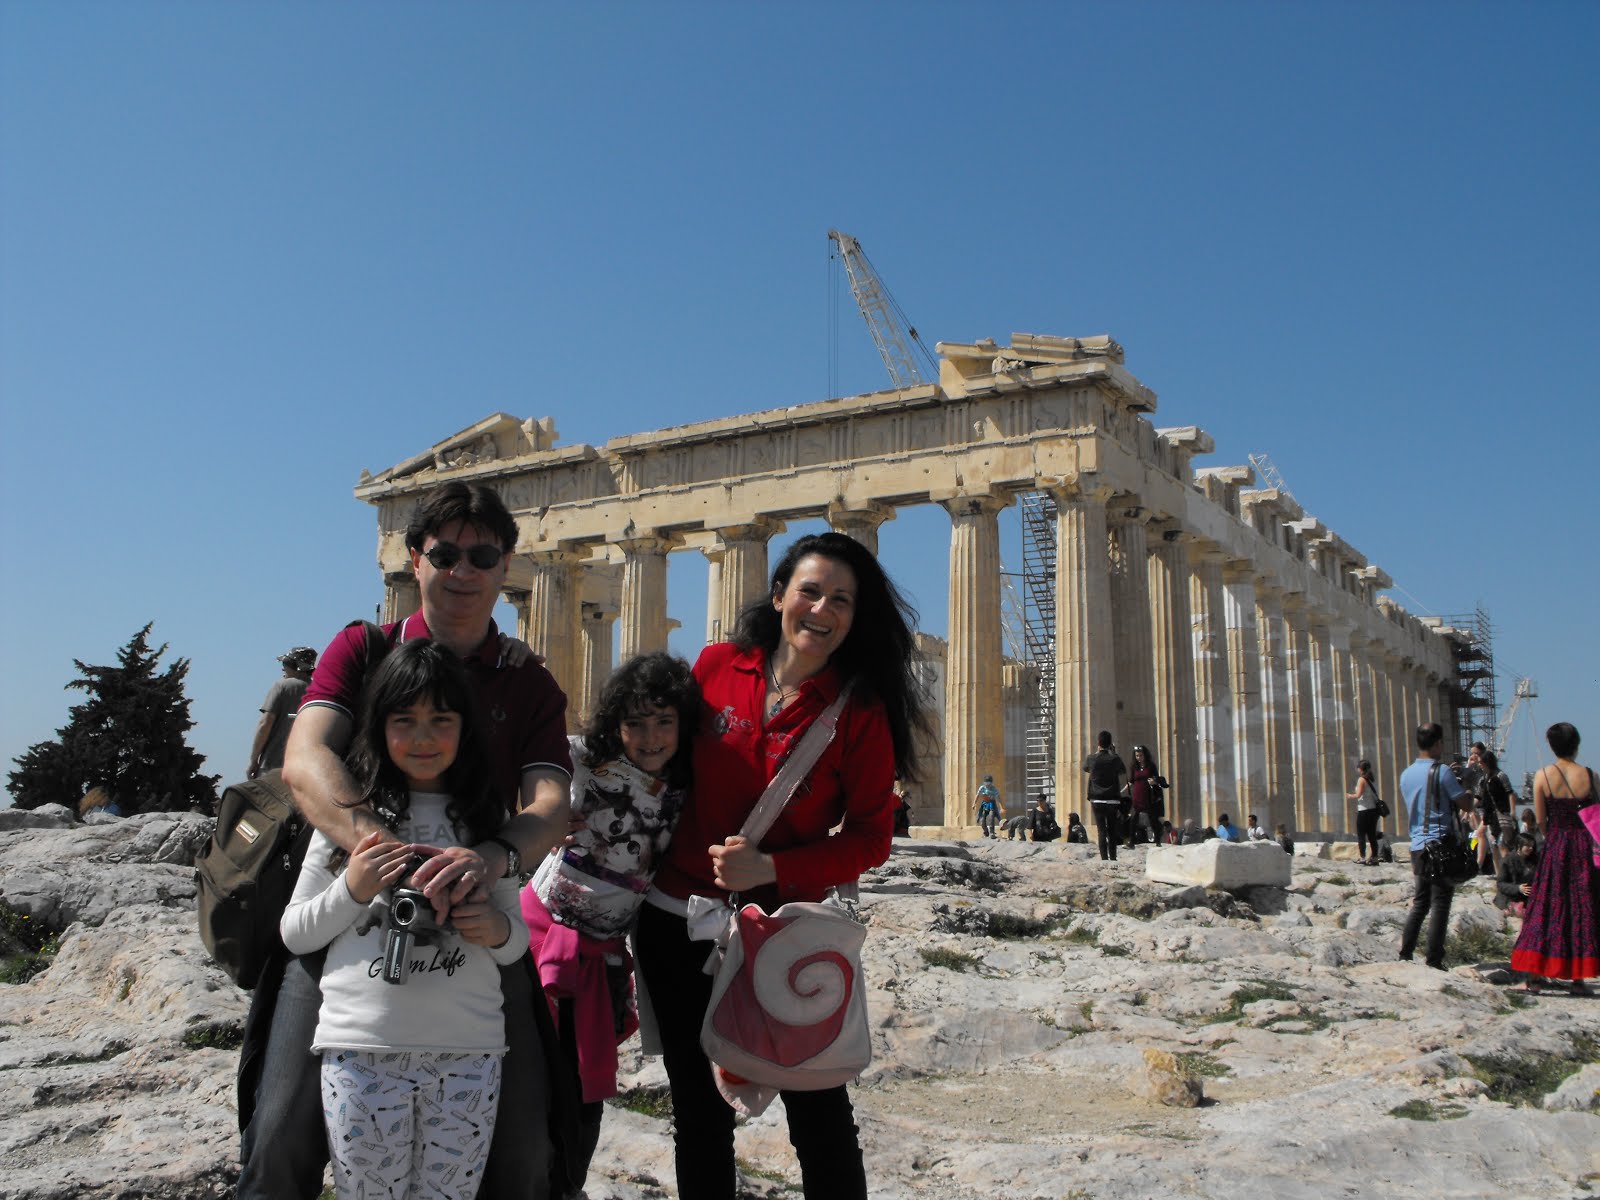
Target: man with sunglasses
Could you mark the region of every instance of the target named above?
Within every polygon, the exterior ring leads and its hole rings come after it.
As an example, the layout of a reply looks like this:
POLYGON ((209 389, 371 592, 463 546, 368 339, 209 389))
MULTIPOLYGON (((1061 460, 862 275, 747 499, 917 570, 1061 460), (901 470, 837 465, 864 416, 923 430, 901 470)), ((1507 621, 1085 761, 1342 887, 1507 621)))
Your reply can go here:
MULTIPOLYGON (((420 592, 421 610, 383 629, 390 643, 430 637, 451 648, 465 664, 488 728, 492 778, 508 806, 508 822, 496 836, 477 846, 444 849, 430 856, 414 877, 442 916, 486 902, 487 885, 536 861, 565 836, 571 766, 565 727, 565 697, 544 666, 525 658, 508 659, 492 616, 517 536, 516 523, 494 491, 457 482, 440 487, 421 503, 406 531, 406 543, 420 592)), ((320 1004, 320 954, 290 959, 277 989, 258 987, 249 1019, 238 1087, 243 1134, 239 1200, 311 1200, 320 1195, 327 1155, 316 1059, 309 1051, 320 1004)), ((362 800, 342 758, 352 738, 361 687, 368 670, 368 636, 358 623, 337 635, 319 660, 291 733, 283 771, 301 811, 314 826, 348 851, 382 822, 362 800)), ((502 970, 508 1051, 503 1061, 500 1114, 480 1193, 487 1197, 549 1196, 549 1108, 541 1033, 553 1039, 541 994, 534 990, 526 958, 502 970)))

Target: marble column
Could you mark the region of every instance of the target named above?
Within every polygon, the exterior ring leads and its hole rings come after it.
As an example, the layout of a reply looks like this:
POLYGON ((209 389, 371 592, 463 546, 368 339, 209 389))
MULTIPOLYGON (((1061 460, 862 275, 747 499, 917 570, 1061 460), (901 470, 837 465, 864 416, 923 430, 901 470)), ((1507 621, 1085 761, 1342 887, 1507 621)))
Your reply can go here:
POLYGON ((1340 782, 1338 832, 1353 836, 1355 827, 1354 802, 1348 799, 1349 790, 1353 789, 1357 762, 1363 756, 1359 749, 1355 687, 1356 676, 1352 659, 1351 634, 1348 627, 1338 623, 1331 631, 1334 671, 1335 713, 1340 749, 1336 777, 1340 782))
POLYGON ((1396 659, 1393 653, 1380 643, 1374 643, 1369 658, 1373 683, 1378 762, 1382 764, 1382 773, 1376 776, 1384 786, 1380 788, 1379 794, 1387 799, 1396 789, 1396 783, 1401 767, 1397 761, 1394 736, 1394 715, 1392 689, 1393 667, 1396 659))
POLYGON ((623 552, 619 649, 619 660, 626 662, 638 654, 666 650, 669 629, 667 613, 667 555, 674 543, 672 539, 643 536, 617 539, 615 543, 623 552))
POLYGON ((1257 585, 1256 593, 1262 701, 1263 744, 1265 772, 1265 798, 1263 806, 1253 809, 1269 832, 1278 821, 1292 822, 1294 815, 1294 777, 1291 743, 1292 720, 1289 693, 1288 633, 1285 620, 1282 590, 1274 586, 1257 585))
POLYGON ((1234 701, 1232 735, 1237 809, 1230 812, 1231 819, 1241 825, 1248 812, 1260 812, 1266 805, 1266 755, 1259 634, 1254 568, 1250 561, 1230 560, 1223 568, 1223 600, 1227 630, 1228 670, 1234 701))
POLYGON ((570 692, 578 686, 580 673, 579 656, 581 616, 579 556, 571 552, 557 550, 530 553, 523 556, 532 566, 524 639, 535 652, 544 656, 546 667, 564 691, 570 692))
POLYGON ((827 519, 832 530, 849 536, 870 550, 875 556, 878 552, 878 536, 880 525, 895 517, 894 506, 874 502, 848 507, 841 503, 835 502, 827 507, 827 519))
POLYGON ((739 616, 750 603, 765 596, 769 585, 767 548, 770 538, 785 528, 784 522, 768 518, 758 518, 750 523, 714 529, 715 542, 705 553, 712 561, 713 570, 708 590, 708 641, 730 640, 739 616))
POLYGON ((1195 699, 1199 785, 1187 803, 1182 796, 1177 801, 1181 814, 1172 816, 1175 824, 1192 816, 1202 826, 1215 824, 1218 812, 1237 810, 1233 749, 1233 695, 1228 666, 1226 623, 1224 617, 1222 554, 1214 548, 1196 544, 1189 547, 1191 571, 1189 591, 1195 683, 1195 699))
POLYGON ((1155 689, 1146 526, 1147 512, 1137 504, 1117 504, 1108 509, 1110 589, 1118 719, 1112 733, 1125 758, 1130 758, 1133 745, 1156 745, 1155 689))
POLYGON ((1317 614, 1309 623, 1313 686, 1313 708, 1320 787, 1316 801, 1316 822, 1308 827, 1324 832, 1336 832, 1344 829, 1343 754, 1336 683, 1337 669, 1329 619, 1323 614, 1317 614))
POLYGON ((1005 769, 1002 700, 999 539, 997 513, 1009 502, 1003 497, 983 494, 954 497, 940 501, 951 517, 948 623, 949 640, 945 694, 945 739, 944 788, 947 825, 969 825, 972 800, 986 773, 1002 779, 1005 769))
POLYGON ((1081 764, 1084 756, 1094 749, 1098 731, 1113 729, 1115 721, 1115 672, 1103 633, 1111 627, 1111 610, 1106 503, 1110 491, 1075 481, 1045 488, 1056 504, 1057 563, 1055 603, 1056 702, 1055 773, 1057 810, 1064 816, 1085 793, 1081 764))
POLYGON ((1154 748, 1158 766, 1170 783, 1166 818, 1179 827, 1179 810, 1186 816, 1197 816, 1200 772, 1196 722, 1194 649, 1189 606, 1190 575, 1187 549, 1177 528, 1170 524, 1154 530, 1148 565, 1157 731, 1154 748))
POLYGON ((391 624, 399 621, 420 609, 420 589, 413 571, 408 569, 400 572, 389 572, 384 574, 384 598, 382 612, 382 624, 391 624))
POLYGON ((1371 642, 1364 634, 1356 633, 1351 636, 1351 662, 1354 679, 1352 690, 1356 703, 1356 759, 1366 759, 1373 764, 1375 778, 1379 779, 1381 796, 1383 781, 1378 771, 1382 764, 1378 749, 1377 722, 1370 654, 1371 642))
POLYGON ((591 602, 582 605, 579 685, 575 697, 569 699, 569 731, 574 731, 594 710, 605 682, 611 672, 613 663, 613 630, 619 614, 591 602))
POLYGON ((1315 706, 1315 684, 1313 678, 1313 655, 1304 594, 1294 593, 1284 597, 1285 624, 1287 635, 1287 676, 1289 711, 1291 772, 1293 777, 1293 820, 1283 817, 1293 830, 1314 830, 1320 828, 1319 813, 1321 798, 1321 764, 1316 735, 1315 706))

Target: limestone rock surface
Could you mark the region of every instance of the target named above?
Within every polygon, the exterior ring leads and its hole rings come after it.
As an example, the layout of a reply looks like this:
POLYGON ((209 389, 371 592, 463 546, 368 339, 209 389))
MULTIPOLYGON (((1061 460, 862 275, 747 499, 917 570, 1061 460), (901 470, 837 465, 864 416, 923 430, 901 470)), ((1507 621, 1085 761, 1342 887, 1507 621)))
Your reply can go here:
POLYGON ((1238 843, 1213 839, 1188 846, 1153 846, 1146 850, 1146 876, 1153 881, 1234 890, 1263 886, 1286 887, 1291 881, 1292 857, 1273 841, 1238 843))
MULTIPOLYGON (((995 840, 897 853, 861 887, 876 1061, 852 1091, 874 1197, 904 1200, 1193 1197, 1239 1200, 1355 1194, 1364 1164, 1378 1167, 1384 1199, 1586 1194, 1599 1179, 1600 1000, 1552 994, 1527 999, 1495 984, 1510 932, 1484 880, 1463 887, 1454 902, 1451 970, 1394 961, 1410 885, 1409 869, 1301 856, 1287 884, 1252 883, 1237 893, 1148 881, 1140 849, 1109 865, 1058 848, 995 840), (1151 1060, 1200 1103, 1171 1107, 1155 1093, 1151 1060), (1504 1062, 1538 1067, 1542 1084, 1518 1092, 1504 1062)), ((184 857, 206 823, 150 816, 92 828, 23 828, 0 834, 0 896, 56 916, 75 914, 54 965, 26 985, 0 986, 0 1198, 221 1197, 231 1193, 236 1145, 230 1036, 248 1001, 206 959, 195 934, 184 857)), ((590 1200, 674 1196, 670 1126, 657 1114, 609 1106, 588 1186, 590 1200)), ((737 1131, 745 1192, 759 1197, 796 1196, 799 1180, 780 1103, 737 1131)), ((621 1084, 635 1098, 661 1093, 663 1069, 625 1044, 621 1084)))

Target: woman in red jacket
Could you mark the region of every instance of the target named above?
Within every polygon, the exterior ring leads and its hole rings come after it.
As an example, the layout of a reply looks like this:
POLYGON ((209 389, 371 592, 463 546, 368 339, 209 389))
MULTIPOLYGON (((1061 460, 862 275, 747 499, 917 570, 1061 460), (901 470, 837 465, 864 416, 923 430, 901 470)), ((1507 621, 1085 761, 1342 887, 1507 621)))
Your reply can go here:
MULTIPOLYGON (((693 669, 704 703, 693 759, 695 785, 641 915, 637 935, 639 971, 658 1025, 673 1102, 678 1194, 698 1200, 731 1200, 735 1194, 734 1113, 716 1087, 698 1039, 713 981, 703 970, 712 942, 690 940, 686 920, 688 898, 695 895, 757 903, 770 910, 789 900, 814 901, 886 860, 891 849, 896 778, 915 779, 911 737, 924 718, 914 667, 913 612, 870 552, 845 535, 830 533, 800 538, 773 571, 770 595, 742 612, 732 642, 707 646, 693 669), (759 846, 750 844, 737 833, 793 746, 848 682, 854 685, 830 744, 759 846)), ((863 1160, 846 1088, 781 1093, 807 1197, 849 1200, 867 1197, 863 1160)))

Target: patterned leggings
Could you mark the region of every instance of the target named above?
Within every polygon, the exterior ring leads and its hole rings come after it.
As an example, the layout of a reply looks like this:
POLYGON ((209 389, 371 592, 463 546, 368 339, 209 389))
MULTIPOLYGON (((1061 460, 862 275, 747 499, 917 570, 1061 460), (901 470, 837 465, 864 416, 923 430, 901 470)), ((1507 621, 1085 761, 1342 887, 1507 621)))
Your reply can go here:
POLYGON ((374 1053, 351 1050, 327 1050, 322 1058, 320 1091, 339 1200, 468 1200, 477 1195, 494 1127, 499 1098, 501 1061, 499 1055, 430 1053, 419 1051, 374 1053))

